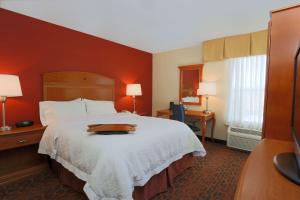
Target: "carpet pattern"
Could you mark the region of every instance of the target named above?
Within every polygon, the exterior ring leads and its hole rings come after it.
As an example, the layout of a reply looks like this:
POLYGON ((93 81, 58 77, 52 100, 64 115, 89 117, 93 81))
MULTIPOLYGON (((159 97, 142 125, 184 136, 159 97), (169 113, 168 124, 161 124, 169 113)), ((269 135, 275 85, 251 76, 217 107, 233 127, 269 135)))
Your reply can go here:
MULTIPOLYGON (((235 190, 240 172, 249 154, 247 153, 230 149, 223 145, 214 143, 207 142, 204 146, 207 151, 207 156, 203 158, 197 158, 196 162, 194 167, 186 171, 181 175, 176 178, 173 188, 170 188, 168 191, 155 196, 152 200, 224 200, 229 200, 233 199, 235 190)), ((49 171, 5 186, 0 188, 0 200, 16 200, 20 199, 25 200, 44 200, 48 199, 63 200, 84 200, 87 198, 82 194, 78 193, 60 183, 58 179, 49 171)))

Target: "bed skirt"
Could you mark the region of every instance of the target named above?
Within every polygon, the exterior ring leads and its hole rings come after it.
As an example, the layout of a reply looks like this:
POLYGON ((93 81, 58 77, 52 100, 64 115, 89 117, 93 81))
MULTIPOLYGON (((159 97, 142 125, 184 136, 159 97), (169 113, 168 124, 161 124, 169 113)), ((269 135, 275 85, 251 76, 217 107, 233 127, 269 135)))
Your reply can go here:
MULTIPOLYGON (((181 159, 174 162, 167 168, 158 174, 154 176, 142 187, 138 186, 134 188, 133 196, 134 200, 148 200, 161 192, 165 192, 170 187, 172 187, 175 177, 182 173, 185 170, 193 165, 193 157, 192 153, 186 155, 181 159)), ((72 173, 66 169, 59 163, 52 159, 50 159, 50 165, 53 171, 58 177, 63 184, 68 186, 77 191, 83 193, 83 189, 85 182, 79 179, 72 173)))

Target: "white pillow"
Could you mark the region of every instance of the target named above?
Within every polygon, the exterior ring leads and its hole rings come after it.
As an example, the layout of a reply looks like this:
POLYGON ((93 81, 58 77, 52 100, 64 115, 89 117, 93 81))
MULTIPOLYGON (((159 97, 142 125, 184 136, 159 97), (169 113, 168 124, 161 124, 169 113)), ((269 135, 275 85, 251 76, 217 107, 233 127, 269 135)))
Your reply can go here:
POLYGON ((113 114, 117 113, 117 112, 114 107, 114 102, 112 101, 100 101, 84 99, 84 100, 86 104, 87 114, 90 115, 96 115, 109 114, 113 114))
POLYGON ((69 101, 43 101, 39 103, 40 111, 40 119, 41 123, 45 126, 48 125, 55 120, 61 120, 70 118, 75 117, 83 117, 87 116, 86 110, 85 103, 79 99, 75 99, 77 100, 69 101))

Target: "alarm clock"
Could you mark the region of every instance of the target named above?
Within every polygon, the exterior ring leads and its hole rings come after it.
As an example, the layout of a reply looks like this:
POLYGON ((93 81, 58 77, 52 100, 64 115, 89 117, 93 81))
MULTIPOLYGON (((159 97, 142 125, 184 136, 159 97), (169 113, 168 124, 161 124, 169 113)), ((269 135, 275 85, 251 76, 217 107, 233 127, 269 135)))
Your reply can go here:
POLYGON ((16 127, 19 128, 24 127, 31 126, 35 123, 34 122, 30 120, 26 120, 24 121, 20 121, 15 124, 16 127))

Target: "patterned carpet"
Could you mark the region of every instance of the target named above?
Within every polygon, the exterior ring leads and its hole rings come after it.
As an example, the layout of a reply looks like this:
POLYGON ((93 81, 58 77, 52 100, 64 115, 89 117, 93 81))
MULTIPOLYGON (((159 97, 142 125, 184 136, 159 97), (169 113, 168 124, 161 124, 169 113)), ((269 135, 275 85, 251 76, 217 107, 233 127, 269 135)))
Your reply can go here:
MULTIPOLYGON (((248 153, 238 151, 230 149, 223 145, 214 143, 206 142, 205 147, 208 153, 206 157, 197 159, 196 164, 192 169, 186 170, 183 174, 176 178, 174 188, 170 188, 167 192, 160 194, 153 198, 153 200, 224 200, 229 200, 233 199, 236 186, 240 172, 245 161, 248 156, 248 153)), ((16 200, 20 199, 25 200, 47 200, 51 199, 60 200, 83 200, 87 198, 84 195, 76 192, 61 184, 55 176, 49 171, 41 174, 0 188, 0 199, 7 200, 16 200)))

